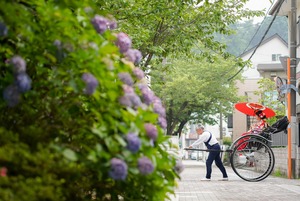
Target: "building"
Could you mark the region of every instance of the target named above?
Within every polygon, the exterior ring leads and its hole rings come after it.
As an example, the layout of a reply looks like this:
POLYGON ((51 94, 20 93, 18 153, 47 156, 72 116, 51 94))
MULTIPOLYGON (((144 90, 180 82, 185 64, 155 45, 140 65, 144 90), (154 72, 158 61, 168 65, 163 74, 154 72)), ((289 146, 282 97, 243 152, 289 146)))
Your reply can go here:
MULTIPOLYGON (((256 74, 257 72, 263 77, 271 78, 275 76, 286 78, 289 82, 286 86, 286 95, 290 97, 289 101, 285 96, 285 100, 287 107, 287 116, 289 116, 290 124, 289 132, 287 136, 287 146, 277 147, 272 147, 276 160, 274 169, 286 174, 290 178, 300 178, 300 136, 299 131, 300 125, 300 98, 299 94, 300 90, 300 69, 298 64, 300 60, 299 44, 300 42, 300 25, 299 21, 300 17, 300 0, 277 0, 269 12, 274 18, 277 16, 285 16, 288 20, 288 39, 287 44, 277 36, 267 39, 263 45, 257 49, 256 55, 261 58, 252 58, 253 66, 249 71, 245 71, 243 75, 245 76, 249 75, 254 76, 246 79, 245 83, 237 83, 240 89, 239 93, 254 101, 256 97, 251 96, 250 93, 255 84, 254 79, 259 79, 256 74), (281 62, 277 62, 281 55, 291 59, 290 66, 288 64, 286 59, 281 62), (263 60, 268 57, 270 61, 263 60), (248 84, 249 90, 246 90, 248 84), (289 70, 290 76, 287 75, 289 70)), ((237 137, 237 132, 242 132, 239 127, 247 128, 247 120, 241 118, 236 111, 233 115, 233 128, 234 136, 237 137)), ((246 53, 240 56, 246 60, 250 53, 246 53)))
MULTIPOLYGON (((242 74, 244 81, 237 82, 238 91, 238 95, 245 97, 247 102, 258 102, 260 97, 259 97, 253 93, 258 90, 259 86, 257 82, 263 78, 268 78, 272 79, 277 76, 284 78, 286 78, 286 74, 284 69, 281 64, 279 59, 280 57, 288 55, 288 46, 287 42, 282 39, 278 34, 274 34, 274 35, 264 40, 258 47, 256 46, 250 49, 241 55, 240 56, 244 61, 248 60, 252 55, 251 61, 252 66, 246 68, 242 74), (255 54, 252 56, 254 50, 255 54)), ((248 130, 252 120, 250 117, 234 109, 232 120, 233 124, 232 132, 232 136, 233 140, 239 137, 243 133, 248 130)))

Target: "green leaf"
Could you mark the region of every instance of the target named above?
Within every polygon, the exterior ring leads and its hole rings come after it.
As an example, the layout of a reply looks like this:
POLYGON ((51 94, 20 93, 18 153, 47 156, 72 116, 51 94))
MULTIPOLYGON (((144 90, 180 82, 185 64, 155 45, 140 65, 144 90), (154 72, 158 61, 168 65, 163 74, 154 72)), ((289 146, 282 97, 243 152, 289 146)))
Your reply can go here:
POLYGON ((77 157, 75 152, 72 150, 67 148, 67 150, 66 148, 63 152, 64 157, 71 161, 77 161, 77 157))

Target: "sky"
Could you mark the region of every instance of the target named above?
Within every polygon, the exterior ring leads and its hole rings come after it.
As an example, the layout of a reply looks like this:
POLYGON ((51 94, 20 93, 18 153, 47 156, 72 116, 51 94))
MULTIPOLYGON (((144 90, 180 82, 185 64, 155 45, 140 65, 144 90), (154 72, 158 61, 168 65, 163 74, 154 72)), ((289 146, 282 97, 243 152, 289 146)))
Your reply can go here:
MULTIPOLYGON (((251 0, 246 4, 246 8, 248 8, 252 10, 261 10, 265 9, 267 13, 267 11, 269 11, 271 5, 277 1, 278 0, 251 0)), ((254 23, 260 22, 262 21, 264 17, 259 17, 261 18, 254 18, 254 23)))

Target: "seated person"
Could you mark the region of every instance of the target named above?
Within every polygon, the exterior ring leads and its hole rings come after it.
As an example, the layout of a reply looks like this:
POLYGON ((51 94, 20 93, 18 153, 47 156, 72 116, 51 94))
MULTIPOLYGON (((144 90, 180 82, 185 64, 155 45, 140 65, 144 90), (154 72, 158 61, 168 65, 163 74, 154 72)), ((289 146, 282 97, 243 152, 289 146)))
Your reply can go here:
MULTIPOLYGON (((255 112, 255 116, 257 121, 251 125, 249 130, 241 135, 243 136, 251 134, 261 134, 263 130, 269 126, 267 122, 266 121, 266 117, 265 113, 261 110, 256 110, 255 112)), ((245 143, 237 149, 241 150, 244 149, 248 144, 249 143, 245 143)), ((240 144, 249 139, 250 138, 244 138, 240 140, 239 140, 238 144, 240 144)))
POLYGON ((256 115, 255 115, 257 122, 251 125, 250 130, 246 133, 251 134, 259 134, 261 131, 269 126, 267 122, 266 121, 266 116, 264 112, 260 110, 258 110, 256 111, 255 112, 256 115))

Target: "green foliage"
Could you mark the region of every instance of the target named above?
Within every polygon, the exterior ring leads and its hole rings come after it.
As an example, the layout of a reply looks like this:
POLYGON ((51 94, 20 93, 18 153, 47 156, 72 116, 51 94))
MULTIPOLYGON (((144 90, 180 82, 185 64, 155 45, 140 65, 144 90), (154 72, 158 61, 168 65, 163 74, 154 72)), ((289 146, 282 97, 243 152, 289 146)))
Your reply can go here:
POLYGON ((275 111, 276 115, 275 117, 269 118, 268 117, 267 122, 271 125, 277 121, 279 119, 284 116, 285 116, 285 113, 286 109, 284 104, 277 100, 278 94, 278 93, 276 90, 276 84, 271 79, 267 78, 263 78, 263 79, 258 80, 259 88, 258 90, 254 92, 254 94, 259 96, 260 97, 259 102, 272 109, 275 111))
MULTIPOLYGON (((111 12, 119 21, 119 29, 128 33, 137 42, 133 45, 138 49, 142 51, 144 60, 139 64, 151 77, 151 83, 154 89, 163 99, 164 104, 167 106, 168 134, 173 134, 176 127, 180 130, 189 119, 196 119, 191 114, 196 110, 197 116, 203 117, 206 122, 214 123, 213 119, 209 118, 210 114, 227 110, 230 102, 226 99, 235 93, 235 89, 229 87, 233 84, 223 82, 221 89, 216 83, 221 79, 226 80, 232 76, 235 68, 239 66, 243 66, 241 61, 237 60, 233 62, 229 54, 225 52, 226 46, 215 39, 215 33, 226 35, 232 34, 232 29, 228 25, 233 24, 242 19, 262 15, 264 12, 257 11, 253 11, 243 8, 248 0, 242 0, 237 4, 234 0, 218 1, 194 1, 186 0, 182 1, 154 0, 150 2, 145 0, 131 1, 115 0, 117 1, 98 1, 96 2, 102 12, 111 12), (209 67, 198 71, 208 73, 218 65, 220 69, 223 64, 220 60, 228 61, 231 65, 226 64, 224 68, 227 72, 216 73, 216 71, 211 71, 215 76, 209 74, 207 79, 200 80, 201 84, 195 84, 196 79, 189 79, 190 75, 182 76, 182 74, 175 76, 170 74, 172 67, 162 65, 167 57, 168 62, 172 58, 176 58, 176 61, 190 59, 195 66, 204 61, 203 65, 209 67), (198 45, 202 46, 196 50, 203 59, 194 59, 190 51, 198 45), (187 89, 186 86, 197 86, 201 89, 207 89, 205 92, 197 94, 198 89, 187 89), (164 86, 166 77, 176 80, 171 86, 164 86), (177 92, 170 95, 170 90, 177 92), (223 102, 225 106, 221 105, 220 102, 225 99, 223 102), (209 103, 215 103, 210 108, 209 103), (183 100, 186 96, 187 102, 183 100), (201 101, 202 105, 198 106, 201 101)), ((184 61, 175 68, 183 67, 182 73, 186 73, 184 67, 189 63, 184 61)), ((171 83, 170 79, 167 82, 171 83)))
POLYGON ((229 147, 232 143, 232 141, 231 137, 223 137, 223 145, 228 145, 229 147))
POLYGON ((240 0, 238 3, 234 0, 210 1, 205 1, 201 0, 197 1, 187 0, 176 1, 164 0, 151 0, 153 1, 142 0, 130 1, 118 0, 112 1, 97 1, 97 4, 101 10, 111 12, 120 22, 120 29, 126 31, 136 42, 135 47, 142 51, 145 61, 141 66, 146 69, 150 65, 154 66, 155 61, 161 63, 164 58, 173 55, 189 54, 196 41, 201 41, 206 48, 214 51, 226 57, 225 48, 227 47, 215 40, 214 35, 216 33, 227 35, 232 33, 232 29, 228 25, 233 24, 243 19, 263 15, 262 11, 253 11, 243 8, 248 0, 240 0))
POLYGON ((182 126, 189 121, 201 121, 202 123, 215 124, 216 122, 213 116, 222 112, 224 115, 231 110, 233 103, 237 102, 236 87, 234 82, 228 82, 224 78, 234 71, 233 69, 237 68, 236 60, 232 58, 225 60, 220 55, 214 55, 214 59, 213 62, 206 60, 208 59, 195 53, 188 57, 183 56, 179 58, 168 58, 164 65, 157 70, 155 69, 152 71, 153 89, 162 98, 167 110, 167 133, 170 135, 177 131, 180 133, 180 125, 182 126), (162 67, 167 69, 166 73, 161 73, 162 67))
POLYGON ((280 177, 286 177, 286 175, 284 175, 284 174, 280 169, 276 169, 273 174, 273 176, 280 177))
MULTIPOLYGON (((168 193, 173 193, 176 180, 180 176, 173 170, 177 160, 172 156, 160 145, 168 140, 157 123, 158 114, 154 113, 151 105, 137 108, 125 107, 119 103, 119 99, 123 94, 123 84, 117 75, 122 72, 128 72, 134 79, 135 83, 144 82, 134 77, 132 71, 134 67, 132 63, 126 60, 115 44, 116 37, 114 32, 107 31, 100 35, 96 32, 91 23, 91 19, 97 14, 106 15, 105 11, 98 13, 99 9, 92 0, 79 1, 55 0, 46 1, 42 0, 14 1, 0 1, 0 22, 9 28, 7 34, 0 33, 0 91, 2 95, 9 85, 13 84, 16 77, 12 69, 11 60, 15 55, 21 56, 26 62, 26 72, 32 81, 30 90, 21 94, 19 102, 12 107, 8 106, 9 100, 0 99, 0 168, 7 167, 7 175, 0 175, 0 200, 6 201, 41 200, 53 201, 62 200, 100 200, 117 200, 121 197, 127 200, 164 200, 168 193), (113 157, 125 161, 128 167, 127 177, 123 180, 113 180, 108 173, 112 167, 110 162, 113 157), (150 174, 141 176, 137 165, 138 159, 143 156, 147 156, 153 163, 155 170, 150 174), (127 144, 125 137, 130 132, 137 133, 141 142, 141 147, 137 153, 132 153, 126 148, 127 144), (86 84, 81 78, 84 73, 91 73, 99 83, 94 93, 90 95, 84 93, 86 84), (144 123, 151 123, 157 127, 158 135, 155 141, 150 140, 144 127, 144 123)), ((134 85, 135 93, 140 94, 139 89, 134 85)))

